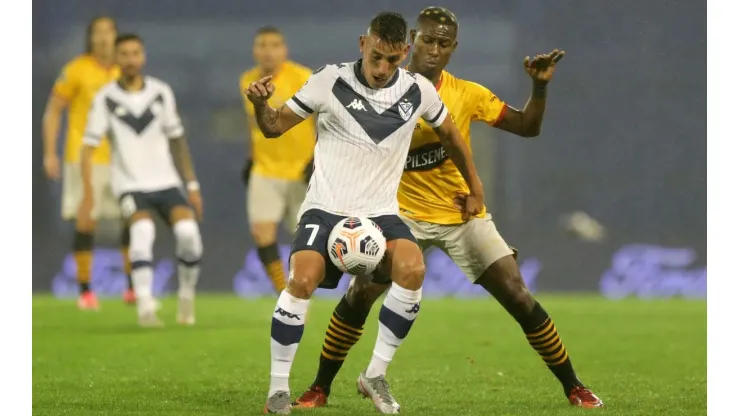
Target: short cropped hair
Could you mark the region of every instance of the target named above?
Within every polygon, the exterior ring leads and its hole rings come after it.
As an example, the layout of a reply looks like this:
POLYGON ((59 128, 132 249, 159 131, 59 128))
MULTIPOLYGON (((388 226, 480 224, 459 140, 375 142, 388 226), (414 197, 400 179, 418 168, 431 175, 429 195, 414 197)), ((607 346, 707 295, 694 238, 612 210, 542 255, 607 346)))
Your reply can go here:
POLYGON ((450 10, 443 7, 435 6, 431 7, 428 7, 422 10, 419 14, 417 18, 417 22, 428 20, 437 23, 445 25, 452 26, 456 28, 458 27, 458 20, 455 15, 450 10))
POLYGON ((407 23, 401 14, 393 12, 382 12, 372 19, 369 26, 369 32, 377 36, 383 41, 393 45, 406 42, 407 32, 407 23))
POLYGON ((277 27, 273 26, 263 26, 258 29, 255 34, 255 38, 261 35, 270 34, 282 35, 282 33, 277 27))
POLYGON ((115 46, 118 47, 120 44, 131 41, 135 41, 143 45, 143 40, 139 35, 132 33, 123 33, 125 34, 121 34, 116 38, 115 42, 115 46))

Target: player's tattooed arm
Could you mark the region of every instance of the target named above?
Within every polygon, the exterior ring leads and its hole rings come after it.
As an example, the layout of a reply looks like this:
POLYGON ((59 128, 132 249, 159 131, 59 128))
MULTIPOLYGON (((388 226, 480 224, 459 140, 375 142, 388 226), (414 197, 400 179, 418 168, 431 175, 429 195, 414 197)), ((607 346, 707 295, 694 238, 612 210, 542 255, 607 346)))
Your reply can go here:
POLYGON ((190 183, 197 182, 197 180, 188 144, 185 137, 182 136, 177 138, 171 139, 169 143, 170 147, 170 152, 174 163, 178 171, 186 183, 190 183))
POLYGON ((277 138, 290 129, 301 122, 303 118, 299 116, 284 104, 276 110, 269 105, 268 101, 274 92, 275 87, 270 81, 273 76, 268 76, 250 84, 244 92, 249 100, 253 103, 255 111, 255 118, 258 125, 264 136, 268 138, 277 138))
POLYGON ((277 138, 304 120, 285 104, 276 109, 272 108, 266 103, 261 106, 255 105, 255 117, 258 125, 264 136, 268 138, 277 138))
POLYGON ((509 106, 505 111, 503 117, 497 127, 501 129, 523 137, 534 137, 540 134, 546 106, 547 92, 547 85, 553 76, 557 62, 564 56, 565 52, 556 49, 548 54, 538 55, 531 59, 527 57, 524 61, 525 70, 532 79, 533 85, 529 99, 521 111, 509 106))

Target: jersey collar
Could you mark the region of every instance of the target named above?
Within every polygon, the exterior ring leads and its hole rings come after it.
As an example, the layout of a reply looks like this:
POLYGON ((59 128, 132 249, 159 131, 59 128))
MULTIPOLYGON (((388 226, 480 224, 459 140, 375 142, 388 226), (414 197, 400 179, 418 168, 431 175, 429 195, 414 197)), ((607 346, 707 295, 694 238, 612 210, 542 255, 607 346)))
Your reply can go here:
MULTIPOLYGON (((442 85, 443 76, 444 78, 444 73, 445 71, 443 70, 440 75, 440 78, 438 82, 436 83, 435 88, 438 92, 442 85)), ((410 65, 406 65, 403 69, 408 70, 409 66, 410 65)))
MULTIPOLYGON (((355 76, 361 84, 368 88, 374 89, 376 88, 371 87, 364 76, 361 69, 362 59, 358 59, 353 66, 355 76)), ((388 88, 394 85, 399 78, 400 74, 399 70, 397 69, 391 79, 383 88, 388 88)))

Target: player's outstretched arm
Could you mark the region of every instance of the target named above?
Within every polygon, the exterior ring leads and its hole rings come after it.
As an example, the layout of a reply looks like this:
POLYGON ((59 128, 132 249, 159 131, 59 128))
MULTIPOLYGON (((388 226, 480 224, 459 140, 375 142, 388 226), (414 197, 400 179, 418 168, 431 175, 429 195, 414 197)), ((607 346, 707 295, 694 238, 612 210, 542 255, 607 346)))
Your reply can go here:
POLYGON ((466 198, 465 206, 463 207, 463 219, 466 220, 482 211, 484 203, 484 196, 482 183, 478 176, 469 147, 465 143, 458 129, 452 120, 451 116, 448 114, 443 122, 435 130, 445 150, 464 178, 470 190, 470 194, 466 198))
POLYGON ((540 134, 546 106, 547 92, 547 86, 554 73, 556 64, 566 53, 555 48, 550 54, 537 55, 533 59, 525 58, 524 65, 525 70, 532 79, 533 83, 532 91, 529 99, 521 111, 510 106, 506 109, 500 122, 496 127, 523 137, 534 137, 540 134))
POLYGON ((291 109, 287 106, 283 105, 277 109, 272 108, 267 101, 273 94, 275 89, 274 85, 270 82, 272 76, 268 76, 250 84, 244 92, 249 100, 253 103, 255 111, 255 118, 258 125, 264 136, 268 138, 277 138, 290 129, 304 120, 291 109))

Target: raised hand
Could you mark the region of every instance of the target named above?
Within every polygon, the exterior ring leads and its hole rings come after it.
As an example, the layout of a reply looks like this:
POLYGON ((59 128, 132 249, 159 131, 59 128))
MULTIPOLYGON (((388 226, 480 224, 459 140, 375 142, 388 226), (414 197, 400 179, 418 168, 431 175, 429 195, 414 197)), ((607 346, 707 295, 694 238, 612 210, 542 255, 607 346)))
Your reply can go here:
POLYGON ((275 90, 275 86, 270 82, 273 76, 268 76, 251 83, 244 92, 250 101, 255 105, 266 105, 268 100, 273 94, 275 90))
POLYGON ((536 55, 533 59, 528 56, 524 59, 524 66, 525 70, 528 74, 535 82, 546 83, 550 81, 555 71, 556 64, 564 57, 565 52, 558 49, 555 49, 548 54, 544 54, 536 55))

